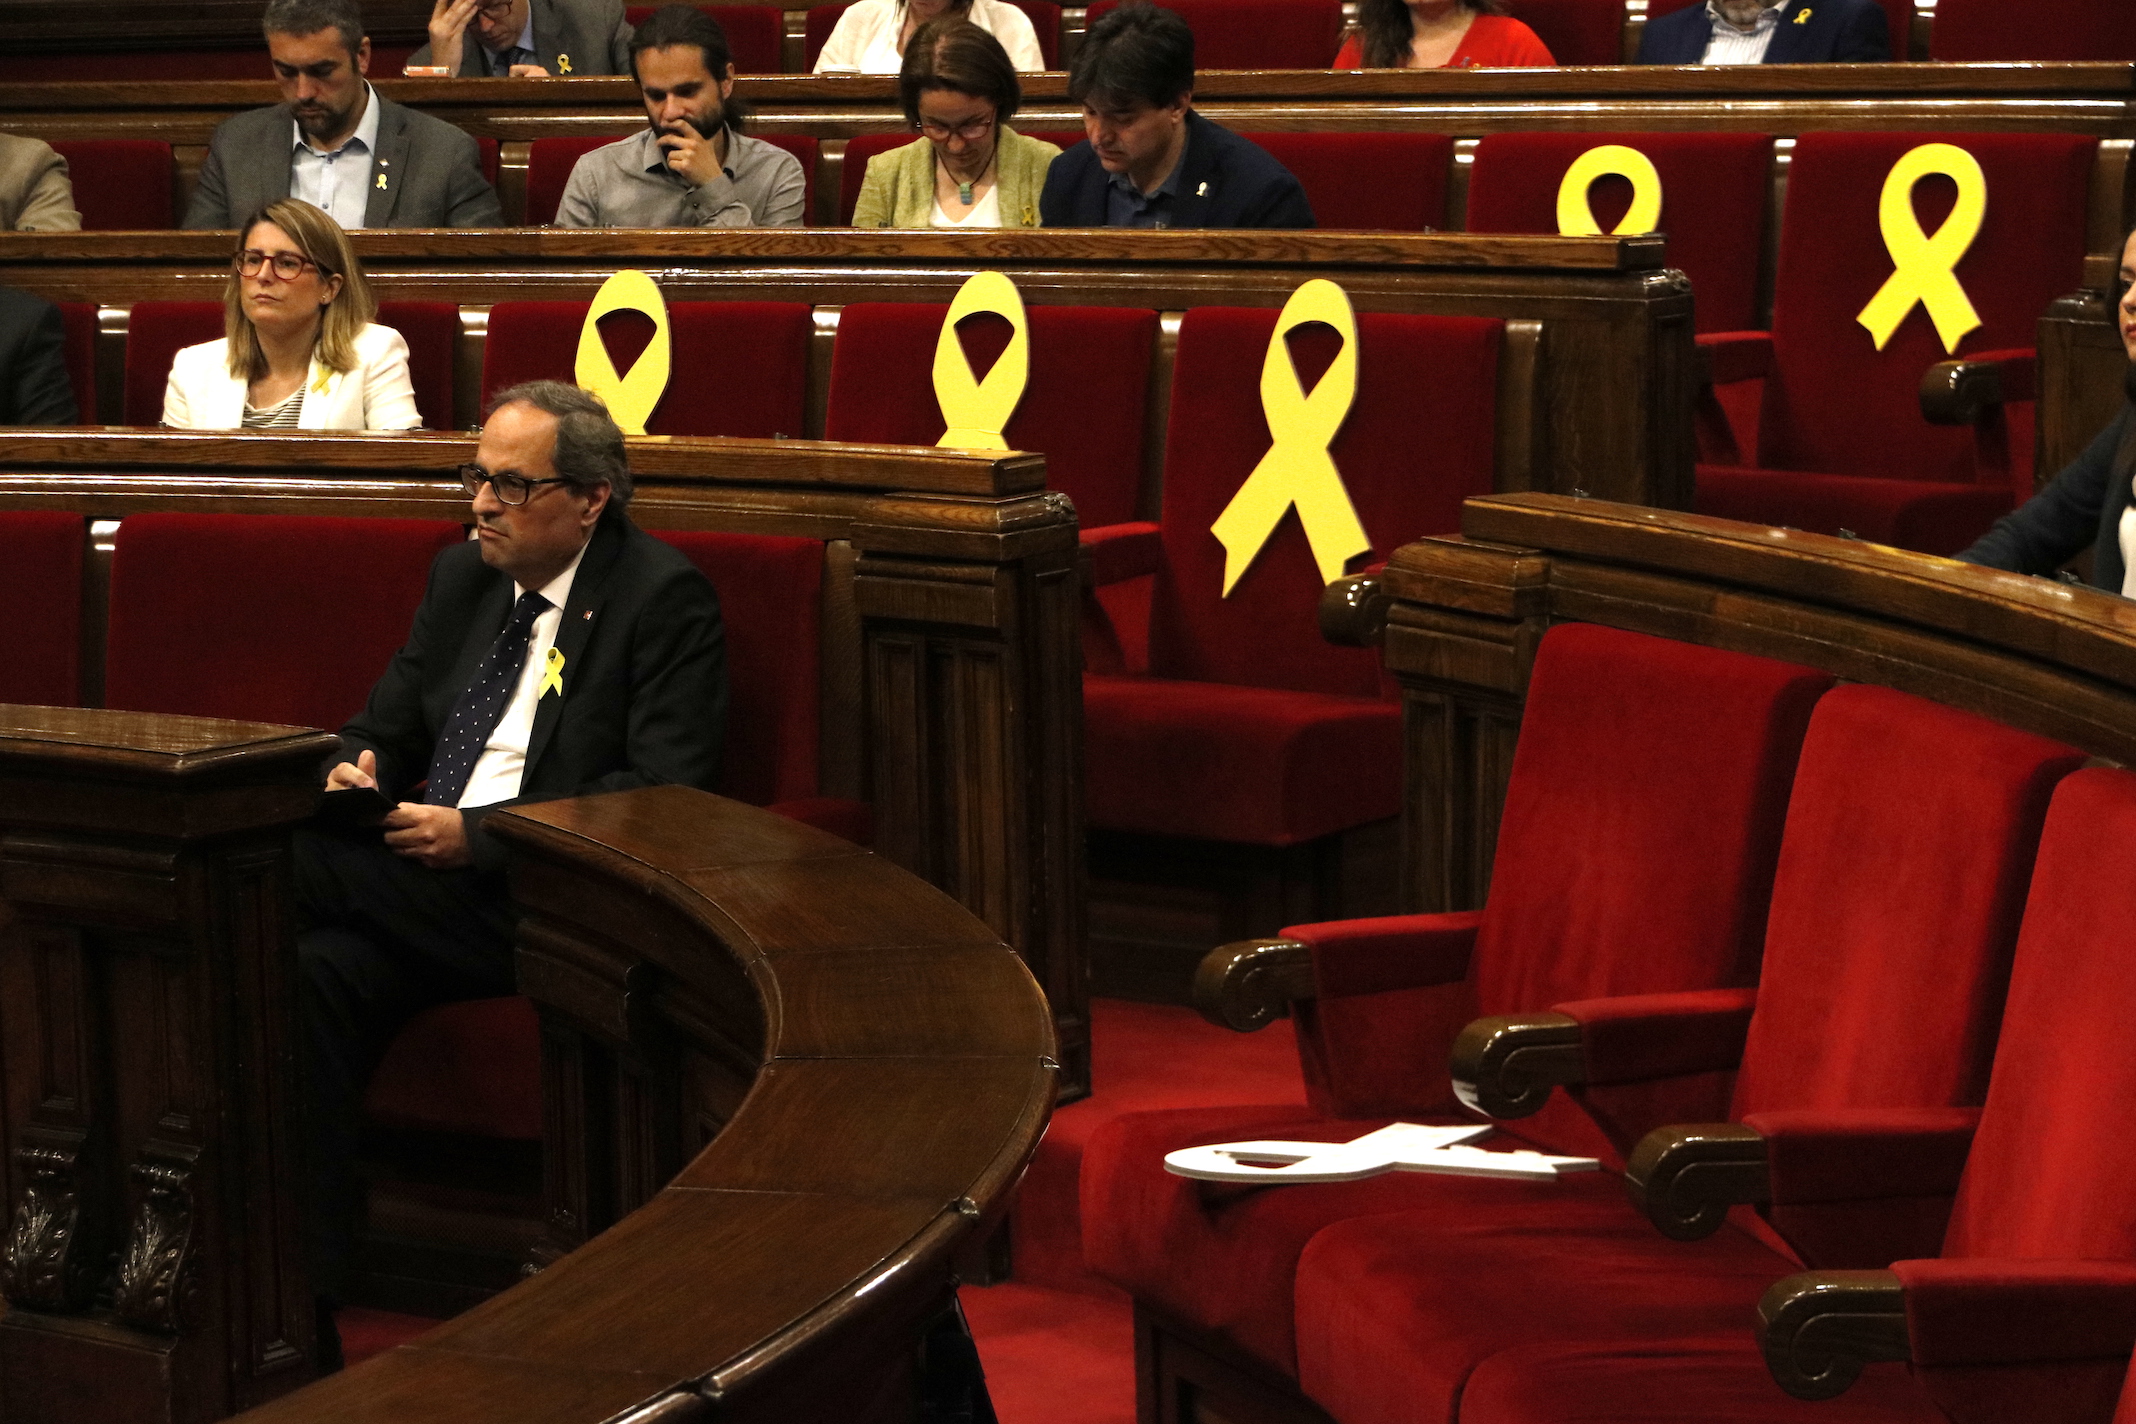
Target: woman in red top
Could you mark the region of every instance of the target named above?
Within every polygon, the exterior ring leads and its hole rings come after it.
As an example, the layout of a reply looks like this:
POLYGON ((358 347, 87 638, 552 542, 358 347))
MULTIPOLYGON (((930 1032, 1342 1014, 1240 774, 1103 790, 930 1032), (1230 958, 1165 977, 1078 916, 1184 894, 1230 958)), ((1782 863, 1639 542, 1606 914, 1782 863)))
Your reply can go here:
POLYGON ((1345 43, 1335 61, 1335 68, 1539 67, 1555 65, 1555 59, 1534 32, 1521 22, 1505 15, 1497 0, 1360 0, 1360 31, 1345 43))

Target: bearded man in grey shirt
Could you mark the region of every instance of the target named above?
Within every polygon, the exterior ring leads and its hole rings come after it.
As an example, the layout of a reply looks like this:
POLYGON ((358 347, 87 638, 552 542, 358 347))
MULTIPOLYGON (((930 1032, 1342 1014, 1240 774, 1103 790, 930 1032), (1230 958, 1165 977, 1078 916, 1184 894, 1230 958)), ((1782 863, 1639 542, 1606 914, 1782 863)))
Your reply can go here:
POLYGON ((740 134, 732 102, 733 66, 728 42, 717 21, 692 5, 665 6, 637 28, 630 44, 630 59, 648 117, 648 130, 584 154, 572 169, 555 219, 559 227, 703 227, 800 226, 803 219, 805 180, 798 160, 784 149, 740 134))

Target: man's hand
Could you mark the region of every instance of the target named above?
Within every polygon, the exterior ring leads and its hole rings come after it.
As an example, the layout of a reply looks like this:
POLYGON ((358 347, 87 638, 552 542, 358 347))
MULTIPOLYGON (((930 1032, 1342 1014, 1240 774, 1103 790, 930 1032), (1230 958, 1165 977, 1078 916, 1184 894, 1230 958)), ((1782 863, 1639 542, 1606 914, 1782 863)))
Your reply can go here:
POLYGON ((402 802, 384 818, 385 842, 389 849, 435 870, 462 868, 472 863, 464 819, 458 808, 402 802))
POLYGON ((457 74, 462 63, 464 36, 467 27, 477 12, 479 0, 436 0, 428 25, 432 63, 457 74))
POLYGON ((663 132, 657 137, 657 144, 664 152, 669 169, 694 185, 703 185, 722 174, 718 141, 724 131, 712 138, 703 137, 692 127, 686 124, 677 131, 663 132))
POLYGON ((509 67, 508 76, 513 78, 550 77, 547 70, 542 66, 535 64, 514 64, 509 67))
POLYGON ((326 790, 336 790, 376 786, 376 759, 374 751, 366 750, 359 753, 356 764, 345 762, 338 764, 330 770, 326 783, 326 790))

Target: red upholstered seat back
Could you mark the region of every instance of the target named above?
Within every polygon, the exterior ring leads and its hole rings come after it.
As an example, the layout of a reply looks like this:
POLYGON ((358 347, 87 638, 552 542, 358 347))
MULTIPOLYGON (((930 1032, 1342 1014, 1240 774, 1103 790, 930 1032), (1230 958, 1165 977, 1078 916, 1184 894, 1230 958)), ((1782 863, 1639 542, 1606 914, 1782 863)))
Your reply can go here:
MULTIPOLYGON (((751 437, 798 436, 803 431, 807 344, 811 329, 810 307, 801 303, 681 302, 668 305, 672 351, 672 381, 646 428, 653 434, 751 437)), ((490 309, 481 389, 484 401, 508 386, 535 379, 573 381, 580 333, 590 302, 502 302, 490 309)), ((603 330, 618 371, 625 370, 643 345, 622 346, 623 316, 604 322, 603 330)), ((647 335, 651 324, 637 317, 647 335)))
POLYGON ((2136 1170, 2136 1137, 2127 1125, 2136 1097, 2136 1055, 2128 1050, 2128 1023, 2136 1005, 2136 960, 2132 960, 2129 927, 2136 922, 2136 880, 2125 868, 2136 841, 2136 777, 2111 769, 2077 771, 2059 786, 2047 818, 2023 920, 1991 1083, 1946 1239, 1943 1255, 2106 1260, 2136 1258, 2136 1214, 2129 1210, 2129 1183, 2136 1170))
MULTIPOLYGON (((1009 0, 1032 21, 1046 69, 1059 69, 1059 43, 1062 24, 1062 7, 1051 0, 1009 0)), ((844 4, 818 4, 806 11, 804 46, 804 68, 812 71, 820 54, 848 5, 844 4)))
POLYGON ((456 350, 461 328, 458 306, 452 302, 381 301, 375 322, 399 331, 410 348, 410 380, 424 428, 434 430, 453 430, 457 424, 454 406, 456 350))
MULTIPOLYGON (((1156 313, 1142 308, 1028 307, 1030 374, 1025 396, 1003 434, 1011 448, 1046 454, 1049 486, 1072 497, 1084 528, 1134 519, 1143 457, 1148 370, 1157 331, 1156 313)), ((843 308, 833 358, 825 436, 832 440, 932 445, 946 429, 932 384, 933 359, 946 304, 860 303, 843 308)), ((966 347, 975 369, 984 369, 1006 340, 1007 323, 987 318, 999 340, 983 346, 975 338, 966 347)), ((966 321, 959 333, 970 333, 976 322, 966 321)))
MULTIPOLYGON (((775 5, 719 4, 697 6, 719 23, 726 37, 737 74, 778 74, 783 68, 784 11, 775 5)), ((659 7, 650 5, 626 6, 624 19, 634 27, 643 24, 659 7)))
POLYGON ((82 515, 57 511, 0 511, 0 605, 11 611, 7 655, 0 659, 0 703, 70 706, 79 701, 79 665, 85 525, 82 515))
POLYGON ((174 228, 172 151, 169 143, 150 140, 60 140, 51 144, 68 162, 75 206, 81 212, 83 230, 162 230, 174 228))
POLYGON ((804 35, 804 69, 813 70, 820 53, 836 26, 838 20, 849 6, 845 4, 818 4, 810 7, 806 13, 804 35))
POLYGON ((1736 1088, 1736 1116, 1772 1110, 1965 1105, 1980 1102, 2040 827, 2055 784, 2084 760, 2069 747, 1885 688, 1849 685, 1823 698, 1812 721, 1794 786, 1775 884, 1758 1000, 1736 1088))
POLYGON ((839 223, 850 226, 864 181, 868 161, 877 155, 913 142, 916 136, 904 130, 856 135, 846 142, 841 167, 839 223))
MULTIPOLYGON (((1180 331, 1168 428, 1162 520, 1163 558, 1153 593, 1149 671, 1160 677, 1369 696, 1381 689, 1377 659, 1369 650, 1336 648, 1319 635, 1316 608, 1324 584, 1301 525, 1288 513, 1227 599, 1221 596, 1225 554, 1210 528, 1272 445, 1259 394, 1263 359, 1279 316, 1275 310, 1205 307, 1187 312, 1180 331)), ((1358 393, 1346 420, 1329 449, 1370 540, 1374 560, 1416 537, 1457 529, 1461 500, 1493 488, 1497 365, 1502 325, 1494 320, 1363 313, 1359 315, 1358 393)), ((1301 382, 1309 391, 1339 346, 1333 332, 1321 327, 1295 333, 1291 346, 1301 382)))
POLYGON ((1291 171, 1305 189, 1319 228, 1417 231, 1444 226, 1446 189, 1453 151, 1452 137, 1440 134, 1396 133, 1273 132, 1246 134, 1291 171))
POLYGON ((1561 67, 1622 64, 1626 7, 1624 0, 1509 0, 1507 11, 1532 29, 1561 67))
POLYGON ((407 636, 435 555, 464 537, 456 522, 176 513, 129 515, 117 532, 111 576, 105 702, 112 708, 246 719, 337 729, 362 708, 370 689, 407 636))
POLYGON ((1940 61, 2136 61, 2136 20, 2125 6, 2091 0, 2028 0, 2020 23, 2012 23, 2012 12, 1991 0, 1938 0, 1932 32, 1931 57, 1940 61))
MULTIPOLYGON (((1187 20, 1195 36, 1195 65, 1198 70, 1258 69, 1323 69, 1332 66, 1344 25, 1340 0, 1163 0, 1163 7, 1178 12, 1187 20)), ((1099 0, 1086 11, 1090 25, 1118 6, 1119 0, 1099 0)))
MULTIPOLYGON (((1897 60, 1903 60, 1908 56, 1914 0, 1879 0, 1886 12, 1893 57, 1897 60)), ((1649 0, 1647 17, 1651 20, 1695 4, 1703 6, 1706 0, 1649 0)), ((1937 23, 1941 23, 1941 13, 1939 9, 1937 23)))
MULTIPOLYGON (((2074 135, 1848 133, 1827 132, 1802 135, 1792 159, 1775 294, 1775 371, 1763 395, 1759 464, 1771 468, 1967 483, 1976 478, 1970 429, 1929 426, 1919 413, 1918 384, 1928 367, 1950 358, 1926 310, 1917 304, 1880 353, 1857 318, 1894 272, 1877 214, 1885 178, 1900 157, 1921 144, 1944 141, 1970 151, 1985 171, 1988 195, 1984 227, 1954 271, 1984 324, 1961 340, 1956 355, 2034 345, 2038 320, 2049 303, 2079 284, 2085 250, 2087 193, 2097 140, 2074 135)), ((1922 182, 1915 195, 1925 232, 1935 233, 1956 190, 1947 179, 1922 182)))
MULTIPOLYGON (((1772 142, 1766 135, 1723 133, 1492 133, 1479 142, 1470 179, 1467 226, 1470 232, 1557 233, 1557 197, 1565 174, 1582 154, 1602 145, 1623 145, 1652 159, 1663 186, 1662 228, 1668 237, 1668 261, 1692 280, 1699 331, 1740 331, 1762 325, 1757 306, 1759 270, 1769 197, 1772 142)), ((1590 208, 1604 231, 1614 231, 1632 200, 1630 181, 1612 177, 1590 186, 1590 208)))
POLYGON ((60 311, 64 329, 65 357, 70 385, 77 402, 80 424, 99 424, 95 351, 98 328, 98 306, 94 303, 56 302, 60 311))
POLYGON ((823 545, 819 540, 716 532, 657 531, 657 536, 687 555, 712 582, 720 597, 729 693, 720 793, 758 805, 815 797, 818 790, 823 545))

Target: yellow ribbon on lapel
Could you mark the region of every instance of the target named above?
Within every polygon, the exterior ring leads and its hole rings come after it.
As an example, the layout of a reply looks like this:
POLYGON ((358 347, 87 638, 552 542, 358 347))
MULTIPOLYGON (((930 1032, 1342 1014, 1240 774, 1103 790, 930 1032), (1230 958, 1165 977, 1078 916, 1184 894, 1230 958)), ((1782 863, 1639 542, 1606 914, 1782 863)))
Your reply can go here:
POLYGON ((537 695, 537 701, 552 692, 562 697, 562 673, 566 658, 553 644, 547 651, 545 667, 537 695))
POLYGON ((1557 221, 1561 236, 1602 235, 1591 206, 1588 193, 1595 180, 1611 175, 1625 177, 1633 186, 1633 201, 1613 235, 1658 232, 1663 203, 1663 187, 1658 171, 1649 156, 1624 145, 1602 145, 1589 150, 1574 161, 1562 180, 1557 201, 1557 221))
POLYGON ((953 300, 939 333, 933 371, 934 390, 947 427, 937 446, 978 449, 1008 449, 1003 432, 1021 400, 1028 381, 1029 354, 1028 327, 1024 306, 1013 282, 1000 271, 982 271, 967 279, 953 300), (982 382, 974 374, 956 334, 956 326, 964 317, 983 312, 998 314, 1009 321, 1014 331, 1009 342, 982 382))
POLYGON ((1336 581, 1350 560, 1372 548, 1328 448, 1340 430, 1356 397, 1358 333, 1350 301, 1342 288, 1327 279, 1312 279, 1300 286, 1286 302, 1265 354, 1260 397, 1273 443, 1213 525, 1212 532, 1227 551, 1222 595, 1227 597, 1279 525, 1286 510, 1295 505, 1324 583, 1336 581), (1310 394, 1303 392, 1284 337, 1294 328, 1317 320, 1333 327, 1343 339, 1339 352, 1310 394))
POLYGON ((645 423, 664 394, 671 372, 671 339, 665 302, 654 280, 642 270, 628 269, 616 272, 605 281, 588 310, 581 332, 575 364, 576 384, 601 398, 624 434, 645 435, 645 423), (618 376, 597 328, 600 318, 615 311, 638 311, 654 321, 654 335, 626 374, 618 376))
POLYGON ((1926 307, 1948 354, 1955 354, 1960 339, 1983 323, 1954 271, 1978 236, 1984 223, 1988 186, 1980 164, 1967 150, 1941 142, 1917 147, 1901 157, 1888 174, 1880 198, 1880 222, 1883 239, 1896 269, 1856 319, 1873 337, 1876 349, 1881 351, 1917 303, 1926 307), (1938 174, 1952 178, 1959 190, 1956 205, 1932 237, 1924 233, 1912 205, 1912 190, 1921 179, 1938 174))

